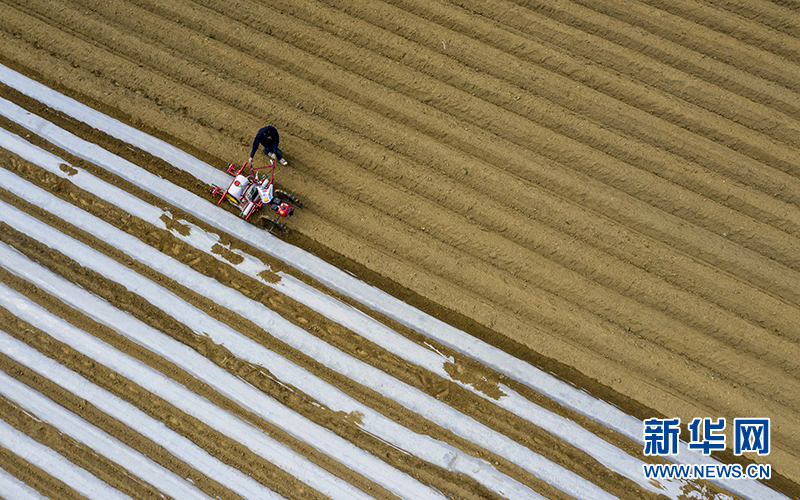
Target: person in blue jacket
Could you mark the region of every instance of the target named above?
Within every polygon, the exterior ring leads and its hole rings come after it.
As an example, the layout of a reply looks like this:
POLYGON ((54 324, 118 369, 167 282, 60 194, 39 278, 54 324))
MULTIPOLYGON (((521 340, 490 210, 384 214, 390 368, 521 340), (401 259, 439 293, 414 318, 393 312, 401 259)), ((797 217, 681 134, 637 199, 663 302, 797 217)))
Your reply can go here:
POLYGON ((249 159, 249 163, 252 164, 254 155, 260 145, 264 147, 264 153, 282 165, 287 165, 288 163, 283 157, 281 150, 278 148, 279 142, 279 136, 275 127, 271 126, 267 126, 260 129, 255 137, 249 159))

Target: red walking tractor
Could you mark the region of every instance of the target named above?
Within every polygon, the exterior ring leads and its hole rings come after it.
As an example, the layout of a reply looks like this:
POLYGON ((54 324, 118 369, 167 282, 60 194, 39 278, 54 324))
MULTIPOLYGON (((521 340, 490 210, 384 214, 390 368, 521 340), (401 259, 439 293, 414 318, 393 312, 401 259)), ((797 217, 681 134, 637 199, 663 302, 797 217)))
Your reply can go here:
MULTIPOLYGON (((247 177, 243 172, 248 163, 247 161, 238 169, 231 163, 226 171, 234 177, 227 190, 215 185, 212 194, 220 196, 218 204, 227 199, 230 203, 239 208, 241 217, 247 220, 263 207, 267 207, 273 211, 281 218, 285 218, 294 214, 294 208, 303 208, 303 204, 293 195, 283 190, 274 187, 274 178, 275 164, 272 160, 269 165, 262 167, 250 167, 250 173, 247 177), (259 178, 258 170, 271 169, 269 177, 259 178)), ((261 219, 270 230, 277 229, 284 233, 288 233, 288 228, 279 220, 267 215, 261 215, 261 219)))

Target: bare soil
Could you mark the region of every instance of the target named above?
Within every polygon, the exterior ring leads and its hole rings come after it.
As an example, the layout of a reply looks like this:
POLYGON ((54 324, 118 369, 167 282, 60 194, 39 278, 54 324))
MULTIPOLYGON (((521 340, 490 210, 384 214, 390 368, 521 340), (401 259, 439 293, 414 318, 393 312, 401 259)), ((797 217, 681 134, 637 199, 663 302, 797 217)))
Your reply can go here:
MULTIPOLYGON (((530 0, 322 0, 312 1, 4 0, 0 22, 0 62, 103 112, 176 145, 219 168, 246 160, 257 129, 276 125, 289 166, 279 168, 276 181, 308 206, 290 220, 288 240, 431 313, 640 417, 771 418, 772 450, 768 457, 720 455, 725 462, 756 460, 773 465, 772 487, 800 499, 800 139, 800 4, 794 1, 530 0)), ((1 166, 112 223, 191 266, 266 303, 299 326, 469 414, 623 498, 654 498, 567 444, 449 383, 401 360, 236 271, 1 149, 1 166)), ((0 240, 184 342, 291 407, 454 498, 494 498, 476 482, 425 464, 358 430, 346 416, 332 412, 190 332, 159 309, 5 226, 0 240)), ((321 498, 317 492, 184 415, 1 310, 0 327, 141 407, 289 498, 321 498)), ((68 226, 67 232, 157 280, 186 299, 397 420, 498 464, 498 468, 552 499, 568 497, 529 474, 338 375, 230 313, 128 259, 112 247, 68 226)), ((3 282, 253 422, 323 466, 382 499, 393 495, 241 409, 185 374, 3 271, 3 282)), ((0 85, 0 95, 210 200, 207 186, 182 172, 0 85)), ((3 357, 0 367, 158 460, 169 461, 158 448, 3 357)), ((112 464, 93 460, 2 399, 0 415, 18 428, 113 479, 112 464)), ((0 466, 55 498, 76 498, 74 493, 0 449, 0 466)), ((512 382, 526 397, 575 420, 632 453, 641 454, 639 446, 512 382)), ((496 387, 500 375, 454 354, 454 373, 496 387)), ((147 194, 37 138, 29 140, 149 201, 147 194)), ((235 495, 182 464, 166 464, 220 499, 235 495)), ((117 475, 118 487, 137 499, 156 495, 147 486, 117 475)), ((53 217, 0 189, 0 198, 55 225, 53 217)), ((286 267, 254 249, 248 249, 278 270, 286 267)), ((380 318, 420 343, 420 335, 380 318)), ((26 136, 15 124, 0 119, 1 127, 26 136)))

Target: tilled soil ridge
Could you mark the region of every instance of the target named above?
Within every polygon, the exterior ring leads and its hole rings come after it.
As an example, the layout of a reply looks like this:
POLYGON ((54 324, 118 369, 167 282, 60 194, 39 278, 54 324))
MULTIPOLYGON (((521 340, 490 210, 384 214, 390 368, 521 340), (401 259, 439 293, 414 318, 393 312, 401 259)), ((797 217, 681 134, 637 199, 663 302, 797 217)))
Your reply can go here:
MULTIPOLYGON (((744 2, 559 2, 337 2, 114 1, 98 6, 92 2, 7 2, 0 23, 0 58, 13 68, 116 117, 184 147, 221 168, 245 159, 255 130, 268 123, 278 127, 290 166, 279 170, 279 183, 307 201, 308 209, 289 222, 297 241, 341 256, 428 300, 568 366, 661 415, 682 417, 771 417, 773 450, 767 461, 792 481, 800 479, 798 364, 800 305, 800 111, 796 76, 800 59, 796 5, 767 3, 758 9, 744 2)), ((203 195, 204 189, 185 174, 142 164, 203 195)), ((373 350, 343 334, 335 339, 352 352, 373 350)), ((422 383, 434 396, 447 390, 443 384, 422 383)), ((65 123, 66 128, 89 138, 91 131, 65 123)), ((22 104, 22 96, 3 88, 3 95, 22 104)), ((305 312, 301 317, 317 326, 321 320, 305 312)), ((126 148, 109 141, 112 152, 126 148)))

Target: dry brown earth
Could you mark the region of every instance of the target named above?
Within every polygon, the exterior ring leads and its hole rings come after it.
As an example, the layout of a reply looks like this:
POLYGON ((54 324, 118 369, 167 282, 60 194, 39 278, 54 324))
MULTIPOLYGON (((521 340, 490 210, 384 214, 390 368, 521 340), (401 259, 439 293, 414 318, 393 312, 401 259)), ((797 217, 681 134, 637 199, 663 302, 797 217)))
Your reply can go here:
MULTIPOLYGON (((306 201, 308 208, 292 219, 289 240, 488 341, 580 385, 639 417, 770 417, 773 453, 763 458, 777 473, 771 485, 800 499, 800 192, 800 2, 734 0, 384 1, 128 0, 4 0, 0 20, 0 63, 222 167, 245 160, 256 129, 275 124, 290 166, 279 169, 277 182, 306 201)), ((581 453, 509 416, 481 412, 477 399, 392 357, 303 307, 251 284, 256 298, 269 302, 287 318, 431 394, 438 395, 625 499, 647 495, 581 453)), ((473 481, 420 465, 348 425, 249 366, 227 366, 282 401, 458 499, 491 496, 473 481)), ((179 338, 220 363, 225 354, 187 333, 156 309, 136 312, 137 300, 5 227, 1 239, 179 338)), ((241 279, 181 245, 171 236, 130 220, 87 194, 57 191, 61 197, 89 207, 110 221, 227 284, 241 279)), ((200 194, 206 186, 1 86, 1 95, 200 194)), ((241 451, 228 458, 291 498, 318 498, 291 478, 241 451)), ((2 167, 50 189, 62 182, 2 150, 2 167)), ((51 432, 2 399, 0 412, 19 428, 61 446, 51 432)), ((437 433, 378 395, 353 387, 351 393, 421 431, 437 433)), ((349 382, 271 338, 262 342, 343 386, 349 382)), ((49 347, 51 354, 100 383, 105 377, 68 348, 49 347)), ((197 422, 182 421, 174 425, 220 451, 229 444, 197 422)), ((501 469, 553 499, 566 496, 509 463, 501 469)), ((284 435, 284 441, 355 483, 364 480, 284 435)), ((3 272, 2 280, 55 310, 61 306, 3 272)), ((72 319, 130 352, 137 349, 83 317, 72 319)), ((42 475, 20 469, 0 448, 0 466, 34 484, 42 475)), ((557 409, 637 454, 635 445, 561 408, 557 409)), ((196 297, 189 299, 230 323, 242 322, 196 297)), ((103 382, 114 392, 135 401, 124 380, 103 382)), ((154 494, 131 480, 121 487, 139 499, 154 494)), ((2 198, 45 220, 47 216, 4 191, 2 198)), ((25 381, 26 370, 3 358, 2 369, 25 381)), ((98 169, 41 142, 75 165, 102 175, 98 169)), ((167 419, 175 410, 155 400, 151 412, 167 419)), ((210 492, 228 495, 208 478, 194 481, 210 492)), ((58 496, 65 486, 47 483, 41 491, 58 496)), ((113 255, 114 250, 84 234, 81 238, 113 255)), ((130 435, 129 444, 142 450, 154 447, 130 435)), ((250 336, 263 337, 252 325, 235 325, 250 336)), ((16 319, 5 314, 1 323, 13 329, 16 319)), ((39 390, 52 394, 58 390, 41 382, 39 390)), ((370 483, 378 498, 392 496, 370 483)), ((3 128, 25 134, 4 119, 3 128)), ((63 394, 65 405, 82 406, 63 394)), ((195 385, 185 373, 173 376, 195 385)), ((471 444, 447 438, 466 450, 471 444)))

